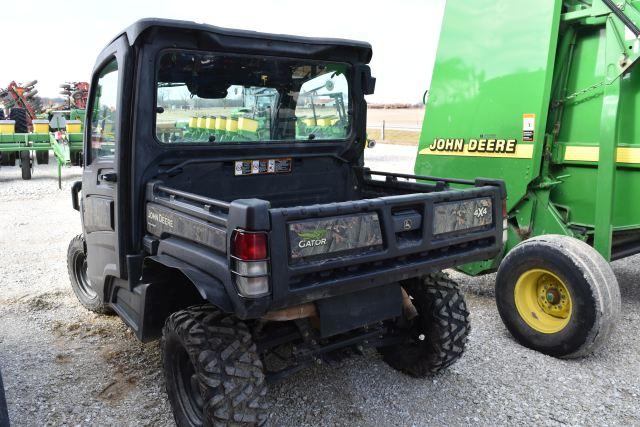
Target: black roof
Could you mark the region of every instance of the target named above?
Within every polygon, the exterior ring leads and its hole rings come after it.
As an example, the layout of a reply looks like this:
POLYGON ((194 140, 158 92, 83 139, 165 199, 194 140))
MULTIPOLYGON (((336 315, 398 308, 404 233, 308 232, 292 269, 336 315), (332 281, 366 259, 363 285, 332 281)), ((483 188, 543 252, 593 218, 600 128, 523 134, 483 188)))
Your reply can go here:
POLYGON ((290 43, 343 47, 358 51, 360 57, 369 63, 372 53, 372 46, 367 42, 335 38, 322 38, 295 36, 279 34, 263 33, 254 31, 224 28, 207 24, 201 24, 190 21, 186 21, 154 18, 146 18, 137 21, 128 27, 116 37, 126 34, 129 44, 134 45, 139 38, 148 30, 154 28, 170 30, 181 30, 191 32, 203 32, 226 36, 262 40, 270 40, 290 43))

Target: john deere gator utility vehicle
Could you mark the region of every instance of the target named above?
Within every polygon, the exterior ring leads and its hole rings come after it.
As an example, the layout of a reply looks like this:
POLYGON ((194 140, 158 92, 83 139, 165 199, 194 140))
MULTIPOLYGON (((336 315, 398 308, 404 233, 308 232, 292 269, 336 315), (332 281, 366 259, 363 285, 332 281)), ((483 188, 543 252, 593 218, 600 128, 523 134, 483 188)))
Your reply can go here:
POLYGON ((640 187, 640 69, 635 68, 640 54, 640 1, 583 0, 527 1, 473 0, 447 3, 415 169, 418 174, 447 174, 460 178, 478 175, 505 178, 508 191, 508 237, 504 253, 492 261, 465 265, 459 268, 472 275, 498 270, 496 286, 497 307, 508 329, 522 344, 554 356, 575 357, 585 355, 602 345, 619 318, 620 296, 616 278, 607 262, 640 253, 640 206, 634 195, 640 187))
POLYGON ((82 305, 95 312, 115 311, 142 341, 159 337, 168 394, 178 425, 261 424, 268 418, 264 403, 267 381, 276 381, 310 364, 374 346, 391 366, 418 377, 444 369, 461 356, 469 329, 468 310, 456 285, 440 269, 493 257, 503 249, 503 182, 496 180, 456 180, 375 172, 363 167, 366 125, 365 95, 373 92, 375 79, 370 74, 371 45, 362 42, 265 34, 170 20, 141 20, 122 32, 99 55, 91 83, 86 123, 83 180, 73 186, 73 205, 81 212, 83 233, 70 242, 68 264, 72 286, 82 305), (344 114, 319 125, 303 123, 336 102, 343 102, 344 114), (202 114, 196 108, 207 109, 204 129, 196 134, 183 124, 202 114), (210 127, 214 117, 226 121, 224 130, 210 127))

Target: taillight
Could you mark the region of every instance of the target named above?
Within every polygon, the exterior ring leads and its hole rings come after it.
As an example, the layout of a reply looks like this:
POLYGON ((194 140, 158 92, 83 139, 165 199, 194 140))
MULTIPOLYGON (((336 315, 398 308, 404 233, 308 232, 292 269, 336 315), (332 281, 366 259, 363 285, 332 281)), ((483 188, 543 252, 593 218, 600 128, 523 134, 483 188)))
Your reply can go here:
POLYGON ((242 260, 250 261, 266 259, 267 257, 267 235, 264 233, 255 233, 239 230, 234 230, 232 237, 232 255, 242 260))
POLYGON ((235 282, 240 295, 246 297, 256 297, 263 296, 269 293, 268 262, 268 241, 266 233, 260 232, 252 232, 241 230, 235 230, 232 235, 231 244, 232 271, 235 277, 235 282))

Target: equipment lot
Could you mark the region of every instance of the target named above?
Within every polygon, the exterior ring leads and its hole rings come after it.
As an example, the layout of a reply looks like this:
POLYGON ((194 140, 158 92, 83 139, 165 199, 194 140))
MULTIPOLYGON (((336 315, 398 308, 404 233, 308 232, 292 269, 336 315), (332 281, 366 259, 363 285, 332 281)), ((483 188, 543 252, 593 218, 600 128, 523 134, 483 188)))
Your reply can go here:
MULTIPOLYGON (((466 355, 445 373, 424 381, 410 378, 385 365, 374 352, 336 363, 337 369, 318 366, 299 373, 272 388, 270 399, 274 409, 270 421, 275 425, 429 425, 455 424, 640 424, 640 406, 640 289, 636 284, 640 274, 640 255, 612 263, 621 287, 623 303, 622 318, 609 344, 588 359, 566 361, 555 359, 520 347, 509 335, 498 317, 493 296, 493 276, 473 278, 455 274, 465 290, 472 318, 472 331, 466 355)), ((69 186, 80 177, 80 168, 64 169, 63 191, 57 191, 55 166, 40 166, 32 181, 21 181, 18 168, 0 169, 0 252, 4 258, 0 268, 0 367, 4 377, 11 421, 15 425, 71 424, 128 425, 172 425, 172 417, 163 387, 157 342, 141 345, 116 316, 97 316, 81 308, 70 288, 65 260, 68 241, 81 230, 79 216, 71 207, 69 186)), ((376 170, 412 172, 415 147, 380 144, 366 152, 368 166, 376 170)))

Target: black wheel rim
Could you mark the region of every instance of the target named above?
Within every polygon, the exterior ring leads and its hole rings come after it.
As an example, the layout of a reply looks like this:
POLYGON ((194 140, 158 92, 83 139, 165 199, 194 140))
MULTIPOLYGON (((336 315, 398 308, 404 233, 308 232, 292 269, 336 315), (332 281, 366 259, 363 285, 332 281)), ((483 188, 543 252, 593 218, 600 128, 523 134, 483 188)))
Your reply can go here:
POLYGON ((203 425, 203 412, 204 402, 200 392, 199 383, 195 369, 187 353, 184 349, 180 349, 174 357, 172 370, 174 382, 176 386, 177 397, 185 415, 188 419, 191 425, 203 425))
POLYGON ((76 282, 81 292, 89 299, 93 299, 97 297, 97 293, 95 291, 92 287, 88 278, 87 269, 87 264, 86 257, 84 253, 79 252, 75 255, 74 260, 74 274, 76 282))

